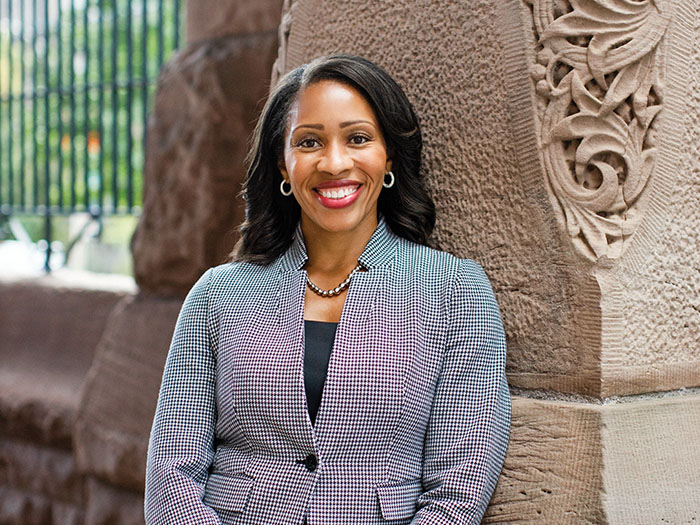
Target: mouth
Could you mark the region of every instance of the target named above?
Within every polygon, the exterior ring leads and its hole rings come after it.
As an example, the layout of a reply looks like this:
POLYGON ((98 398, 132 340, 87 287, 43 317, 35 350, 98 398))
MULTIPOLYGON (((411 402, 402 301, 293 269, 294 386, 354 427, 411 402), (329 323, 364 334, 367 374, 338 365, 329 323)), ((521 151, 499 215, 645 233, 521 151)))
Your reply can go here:
POLYGON ((346 207, 353 203, 361 191, 362 184, 352 181, 335 181, 322 184, 313 189, 317 195, 318 200, 323 206, 334 209, 346 207))

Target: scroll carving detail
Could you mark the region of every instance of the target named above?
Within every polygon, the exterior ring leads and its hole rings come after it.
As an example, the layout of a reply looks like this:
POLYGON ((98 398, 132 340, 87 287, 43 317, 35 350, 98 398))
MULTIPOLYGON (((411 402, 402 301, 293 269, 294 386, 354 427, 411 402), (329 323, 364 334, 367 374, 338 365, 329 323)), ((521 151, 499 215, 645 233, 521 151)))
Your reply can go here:
POLYGON ((662 107, 663 91, 663 40, 670 18, 665 0, 524 0, 531 10, 535 40, 535 62, 530 66, 537 99, 537 125, 542 156, 550 190, 557 202, 572 241, 578 251, 591 260, 619 257, 640 220, 640 200, 654 170, 656 151, 655 142, 655 119, 662 107))

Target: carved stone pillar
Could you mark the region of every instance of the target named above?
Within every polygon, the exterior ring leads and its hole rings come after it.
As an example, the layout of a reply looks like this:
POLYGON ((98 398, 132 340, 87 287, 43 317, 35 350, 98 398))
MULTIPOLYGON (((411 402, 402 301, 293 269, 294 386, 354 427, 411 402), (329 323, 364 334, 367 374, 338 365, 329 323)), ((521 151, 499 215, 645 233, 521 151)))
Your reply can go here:
POLYGON ((697 135, 700 131, 697 120, 698 50, 694 44, 698 21, 695 3, 666 0, 573 2, 546 0, 527 0, 512 27, 525 27, 525 36, 512 29, 505 43, 509 63, 506 71, 513 124, 521 130, 515 143, 524 175, 545 188, 563 247, 574 257, 572 268, 594 277, 594 290, 586 309, 598 308, 600 317, 595 335, 600 372, 599 397, 606 397, 683 388, 700 384, 698 292, 698 246, 697 135), (535 99, 513 103, 523 91, 535 99))
POLYGON ((439 211, 434 245, 481 262, 492 280, 502 309, 509 344, 508 375, 514 394, 513 430, 504 472, 486 517, 487 523, 687 523, 700 518, 700 442, 695 435, 700 425, 700 225, 700 96, 700 13, 694 0, 485 0, 481 2, 286 0, 280 31, 280 51, 272 78, 318 55, 339 51, 364 55, 382 65, 403 85, 421 120, 425 139, 424 170, 439 211))

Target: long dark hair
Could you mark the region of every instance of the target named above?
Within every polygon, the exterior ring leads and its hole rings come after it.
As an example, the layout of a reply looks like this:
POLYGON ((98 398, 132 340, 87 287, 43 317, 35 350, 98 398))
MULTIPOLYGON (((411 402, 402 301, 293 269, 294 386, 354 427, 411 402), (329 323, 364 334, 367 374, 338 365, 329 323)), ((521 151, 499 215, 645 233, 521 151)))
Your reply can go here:
POLYGON ((425 187, 419 173, 422 145, 421 131, 411 104, 400 86, 382 69, 367 59, 350 55, 333 55, 319 58, 290 72, 282 77, 268 99, 256 126, 247 160, 248 169, 243 194, 246 204, 246 221, 240 226, 241 237, 232 255, 233 260, 269 265, 290 246, 300 215, 300 208, 294 197, 284 197, 278 189, 282 179, 278 164, 283 157, 284 139, 290 108, 304 88, 322 80, 333 80, 351 86, 364 96, 374 110, 386 143, 388 156, 392 161, 392 171, 396 177, 394 187, 380 191, 378 209, 393 232, 400 236, 417 243, 426 244, 435 222, 435 206, 425 187))

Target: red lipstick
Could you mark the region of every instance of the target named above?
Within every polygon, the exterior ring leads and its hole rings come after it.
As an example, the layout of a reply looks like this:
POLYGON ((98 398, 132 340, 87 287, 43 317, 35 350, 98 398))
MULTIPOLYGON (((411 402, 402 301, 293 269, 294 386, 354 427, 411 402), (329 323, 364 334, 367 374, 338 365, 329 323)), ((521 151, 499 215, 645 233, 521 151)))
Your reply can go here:
POLYGON ((362 184, 355 181, 347 180, 338 180, 336 181, 328 181, 320 184, 314 189, 320 203, 325 207, 333 209, 338 209, 346 207, 350 205, 356 200, 363 188, 362 184))

